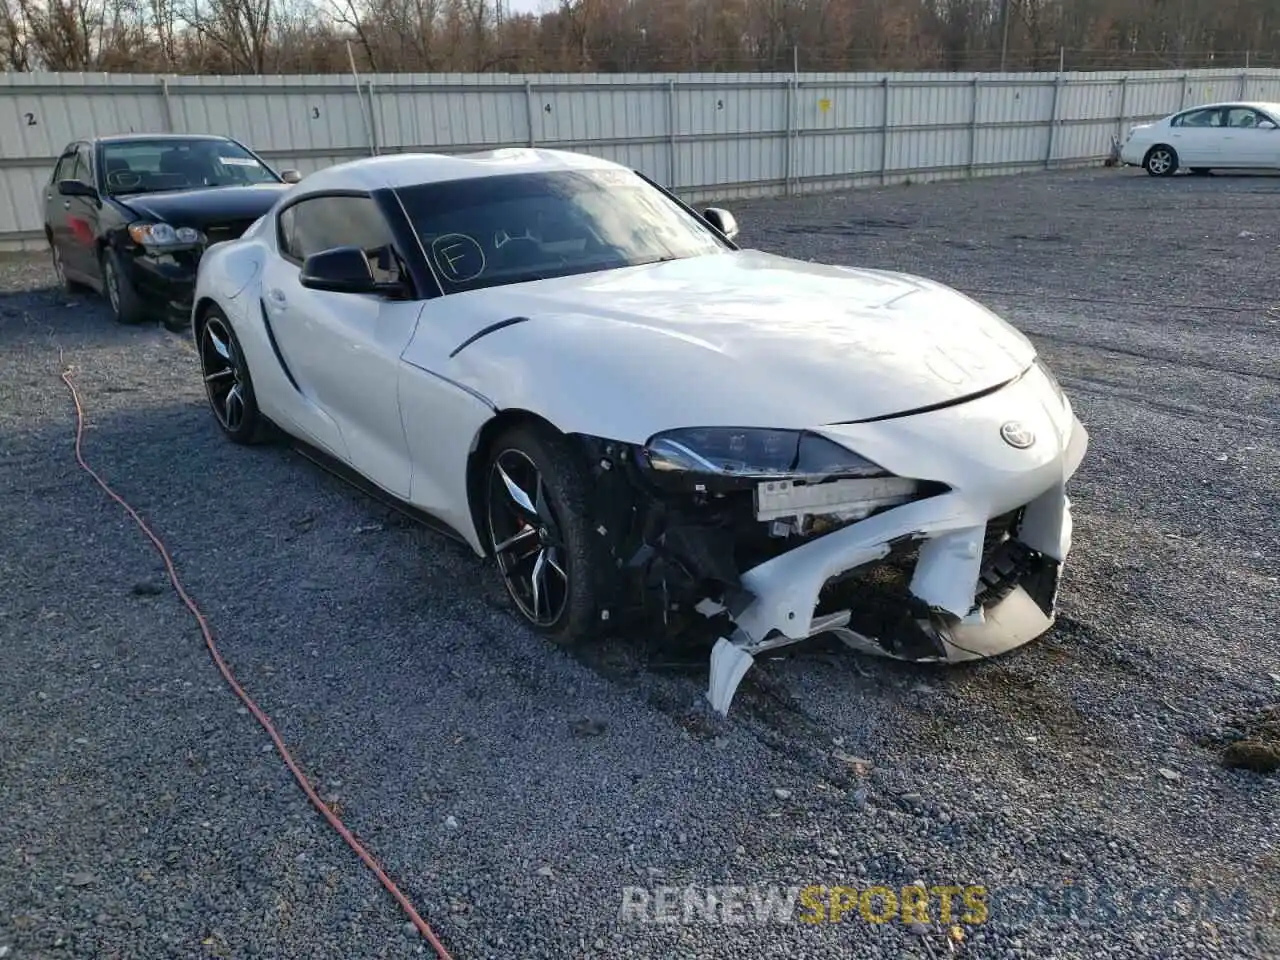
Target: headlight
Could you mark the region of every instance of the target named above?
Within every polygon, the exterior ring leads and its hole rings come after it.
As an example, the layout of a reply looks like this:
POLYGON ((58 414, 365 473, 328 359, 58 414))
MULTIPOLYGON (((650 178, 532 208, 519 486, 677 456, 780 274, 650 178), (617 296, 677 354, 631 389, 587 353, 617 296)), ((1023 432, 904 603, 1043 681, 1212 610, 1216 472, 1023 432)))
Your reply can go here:
POLYGON ((131 239, 136 243, 151 249, 179 249, 203 245, 207 239, 204 234, 191 227, 174 227, 166 223, 138 222, 130 225, 128 229, 131 239))
POLYGON ((753 481, 786 478, 790 479, 861 478, 889 475, 880 466, 826 438, 806 431, 751 428, 716 428, 677 428, 657 434, 638 452, 642 466, 659 475, 753 481))

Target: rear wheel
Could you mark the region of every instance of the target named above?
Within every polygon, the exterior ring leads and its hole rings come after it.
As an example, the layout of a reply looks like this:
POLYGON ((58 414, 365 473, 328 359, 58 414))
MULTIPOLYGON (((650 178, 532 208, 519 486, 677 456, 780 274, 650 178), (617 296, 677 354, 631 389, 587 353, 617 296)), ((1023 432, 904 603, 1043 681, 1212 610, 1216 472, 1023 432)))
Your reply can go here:
POLYGON ((218 307, 210 307, 200 325, 197 341, 202 373, 211 410, 221 430, 232 441, 241 444, 261 443, 269 437, 269 426, 258 408, 247 364, 239 342, 225 315, 218 307))
POLYGON ((79 282, 68 279, 65 269, 62 252, 53 240, 51 232, 46 229, 46 235, 50 249, 52 265, 56 275, 58 288, 69 293, 75 293, 84 292, 87 288, 79 282))
POLYGON ((1175 150, 1168 145, 1160 144, 1151 148, 1144 158, 1143 165, 1149 175, 1160 177, 1170 176, 1178 169, 1178 158, 1175 150))
POLYGON ((521 425, 502 433, 490 447, 487 475, 483 490, 488 547, 516 610, 532 629, 562 644, 593 638, 600 630, 603 605, 601 584, 612 569, 602 538, 588 525, 589 481, 584 465, 563 437, 545 426, 521 425))

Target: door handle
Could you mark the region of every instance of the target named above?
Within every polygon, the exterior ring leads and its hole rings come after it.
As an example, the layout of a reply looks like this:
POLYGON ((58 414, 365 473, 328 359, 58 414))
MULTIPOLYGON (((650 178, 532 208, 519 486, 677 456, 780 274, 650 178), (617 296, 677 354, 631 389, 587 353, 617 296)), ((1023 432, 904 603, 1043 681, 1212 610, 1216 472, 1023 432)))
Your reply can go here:
POLYGON ((67 200, 63 202, 63 206, 64 210, 69 210, 70 208, 70 202, 71 201, 67 200))
POLYGON ((268 298, 275 306, 283 307, 286 305, 287 301, 282 291, 278 289, 271 289, 268 293, 268 298))

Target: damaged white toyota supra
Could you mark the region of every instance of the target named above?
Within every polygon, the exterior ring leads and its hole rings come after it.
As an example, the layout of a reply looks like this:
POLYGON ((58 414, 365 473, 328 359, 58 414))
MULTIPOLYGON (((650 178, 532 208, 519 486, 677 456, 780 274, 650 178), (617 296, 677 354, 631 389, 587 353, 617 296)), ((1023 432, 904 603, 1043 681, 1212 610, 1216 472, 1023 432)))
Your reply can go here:
POLYGON ((857 650, 913 661, 959 661, 1008 651, 1044 633, 1053 623, 1059 573, 1072 541, 1067 484, 1086 452, 1087 434, 1057 382, 1026 338, 983 306, 941 284, 899 273, 814 264, 736 247, 734 219, 721 208, 695 212, 640 174, 605 160, 564 152, 516 148, 466 156, 394 155, 359 160, 317 171, 293 187, 239 239, 214 245, 200 259, 191 326, 213 415, 229 439, 247 444, 279 430, 310 458, 463 541, 494 564, 520 616, 545 636, 577 642, 609 629, 690 630, 713 642, 708 699, 723 714, 756 654, 822 634, 836 635, 857 650))

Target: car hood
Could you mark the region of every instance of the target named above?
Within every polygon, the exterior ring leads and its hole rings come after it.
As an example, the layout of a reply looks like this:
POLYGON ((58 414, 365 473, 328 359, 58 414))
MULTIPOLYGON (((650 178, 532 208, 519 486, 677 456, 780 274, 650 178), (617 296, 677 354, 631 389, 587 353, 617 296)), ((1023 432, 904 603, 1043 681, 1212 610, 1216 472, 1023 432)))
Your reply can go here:
POLYGON ((243 186, 209 187, 189 190, 114 196, 116 200, 135 212, 139 216, 165 222, 175 226, 189 226, 201 229, 214 225, 255 220, 267 211, 292 185, 280 183, 243 186))
MULTIPOLYGON (((954 401, 998 386, 1022 374, 1036 356, 1033 345, 1013 327, 963 294, 929 280, 900 273, 815 264, 746 249, 718 255, 474 291, 437 300, 455 352, 439 372, 506 406, 525 406, 569 429, 603 431, 617 439, 644 440, 654 430, 686 424, 799 427, 884 417, 954 401), (492 329, 457 351, 463 342, 502 320, 519 316, 529 320, 492 329)), ((425 359, 412 343, 405 359, 423 366, 425 359)))

